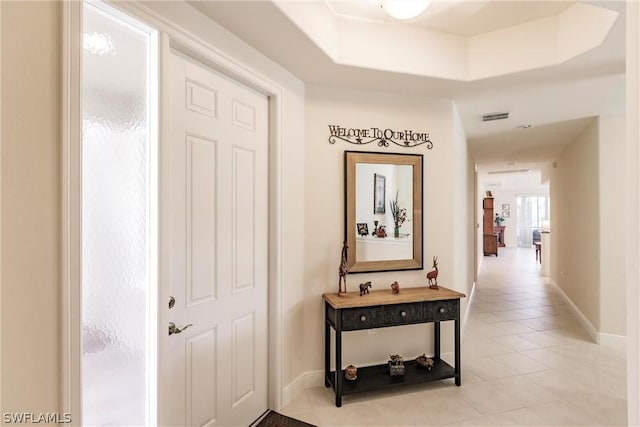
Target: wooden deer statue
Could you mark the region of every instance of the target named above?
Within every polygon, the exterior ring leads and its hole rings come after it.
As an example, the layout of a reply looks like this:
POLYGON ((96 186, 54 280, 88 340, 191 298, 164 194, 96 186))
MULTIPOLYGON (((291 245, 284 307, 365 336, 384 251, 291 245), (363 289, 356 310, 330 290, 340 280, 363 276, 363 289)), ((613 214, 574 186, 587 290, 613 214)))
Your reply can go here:
POLYGON ((434 268, 434 270, 428 272, 426 276, 428 280, 430 290, 431 289, 439 289, 437 283, 438 270, 437 263, 437 257, 433 256, 433 264, 432 268, 434 268))
POLYGON ((347 256, 347 251, 348 247, 346 241, 343 244, 341 260, 339 267, 339 288, 338 295, 340 296, 345 295, 347 291, 346 276, 348 271, 347 256), (344 289, 343 291, 342 283, 344 283, 344 289))

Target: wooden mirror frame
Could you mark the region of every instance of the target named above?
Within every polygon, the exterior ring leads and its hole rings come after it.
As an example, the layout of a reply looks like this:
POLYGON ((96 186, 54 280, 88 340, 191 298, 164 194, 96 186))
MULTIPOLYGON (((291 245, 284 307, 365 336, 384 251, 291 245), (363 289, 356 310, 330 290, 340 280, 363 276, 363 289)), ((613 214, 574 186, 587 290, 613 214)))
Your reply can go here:
POLYGON ((423 269, 423 156, 419 154, 382 153, 355 151, 345 151, 345 239, 349 248, 347 252, 347 263, 349 267, 349 273, 372 272, 423 269), (413 166, 413 208, 411 220, 413 227, 413 259, 404 259, 377 261, 356 261, 356 168, 357 163, 405 165, 413 166))

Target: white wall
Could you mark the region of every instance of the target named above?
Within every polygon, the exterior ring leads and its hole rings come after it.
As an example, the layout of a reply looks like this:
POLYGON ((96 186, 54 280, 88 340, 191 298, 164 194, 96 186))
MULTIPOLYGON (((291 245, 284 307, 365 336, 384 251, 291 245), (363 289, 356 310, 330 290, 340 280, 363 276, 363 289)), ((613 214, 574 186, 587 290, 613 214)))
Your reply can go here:
POLYGON ((626 258, 619 256, 627 231, 623 219, 628 208, 625 180, 625 119, 623 115, 597 117, 580 137, 567 146, 557 161, 557 167, 551 171, 551 218, 552 244, 551 279, 558 284, 589 321, 600 338, 626 336, 625 280, 626 258))
POLYGON ((628 211, 624 221, 626 225, 625 253, 626 265, 626 280, 627 290, 626 294, 627 322, 627 388, 628 426, 640 425, 640 300, 640 265, 637 261, 640 257, 640 175, 638 171, 640 167, 640 56, 640 5, 636 2, 627 2, 626 31, 626 138, 625 150, 626 182, 626 196, 628 211))
MULTIPOLYGON (((305 235, 305 332, 304 351, 307 372, 323 370, 323 341, 324 317, 322 293, 338 291, 338 268, 344 232, 344 151, 351 150, 424 154, 424 270, 395 272, 350 274, 347 279, 348 290, 354 291, 359 283, 371 280, 375 289, 386 289, 397 279, 401 287, 426 286, 425 272, 430 269, 432 256, 439 256, 439 284, 468 294, 471 278, 469 232, 473 220, 469 206, 469 177, 474 171, 466 153, 466 142, 451 101, 321 86, 306 86, 306 117, 305 182, 307 197, 305 203, 306 220, 305 235), (331 145, 328 140, 330 123, 348 127, 378 127, 429 132, 435 147, 429 151, 424 145, 410 149, 398 147, 380 148, 374 143, 362 146, 339 142, 331 145)), ((400 353, 410 357, 433 350, 428 325, 416 325, 393 330, 377 330, 373 336, 364 331, 350 333, 344 341, 344 364, 362 365, 369 362, 387 360, 389 353, 400 353)), ((443 326, 443 351, 452 351, 452 324, 443 326)))
MULTIPOLYGON (((455 179, 453 183, 454 207, 453 213, 454 217, 453 232, 455 244, 456 269, 454 278, 454 282, 460 286, 460 290, 469 297, 476 278, 475 237, 475 226, 476 222, 475 213, 475 166, 468 148, 466 135, 457 109, 454 103, 452 110, 453 120, 454 173, 455 179)), ((469 300, 465 299, 461 306, 461 310, 466 310, 469 300)))
POLYGON ((598 149, 598 120, 594 121, 575 141, 569 144, 557 160, 557 167, 553 170, 550 183, 552 236, 551 243, 551 277, 586 317, 596 331, 600 330, 600 217, 598 149))
POLYGON ((599 149, 600 227, 600 292, 601 318, 600 333, 621 336, 626 335, 625 282, 625 258, 618 255, 622 248, 626 233, 625 223, 622 219, 628 210, 625 181, 625 121, 624 115, 599 116, 599 149))

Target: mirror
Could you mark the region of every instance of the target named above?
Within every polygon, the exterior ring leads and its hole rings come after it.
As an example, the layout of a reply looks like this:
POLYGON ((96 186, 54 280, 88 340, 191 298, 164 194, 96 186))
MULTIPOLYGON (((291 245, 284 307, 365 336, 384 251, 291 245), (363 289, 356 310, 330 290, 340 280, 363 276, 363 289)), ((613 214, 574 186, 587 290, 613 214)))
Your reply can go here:
POLYGON ((345 198, 346 202, 345 233, 348 246, 347 259, 350 273, 381 271, 423 269, 422 235, 422 205, 423 159, 421 155, 345 151, 345 198))

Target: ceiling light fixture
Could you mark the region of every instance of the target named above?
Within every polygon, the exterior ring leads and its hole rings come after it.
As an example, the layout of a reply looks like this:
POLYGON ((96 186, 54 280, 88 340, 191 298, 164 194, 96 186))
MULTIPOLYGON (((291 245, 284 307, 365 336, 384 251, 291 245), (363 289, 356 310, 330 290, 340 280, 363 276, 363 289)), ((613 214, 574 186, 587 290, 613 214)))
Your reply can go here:
POLYGON ((413 18, 421 14, 427 8, 431 1, 432 0, 382 0, 381 6, 385 12, 395 19, 404 20, 413 18))

